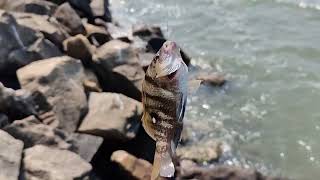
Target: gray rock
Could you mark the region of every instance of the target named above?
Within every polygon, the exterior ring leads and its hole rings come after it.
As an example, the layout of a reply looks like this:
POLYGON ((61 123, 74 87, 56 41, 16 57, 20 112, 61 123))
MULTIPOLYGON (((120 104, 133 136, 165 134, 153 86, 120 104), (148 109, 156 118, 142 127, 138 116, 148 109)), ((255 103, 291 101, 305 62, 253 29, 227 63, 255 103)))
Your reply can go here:
POLYGON ((79 132, 91 134, 107 138, 121 139, 132 138, 136 135, 139 125, 141 115, 142 111, 142 107, 141 103, 137 101, 127 97, 121 94, 111 93, 90 93, 89 102, 89 111, 80 126, 78 130, 79 132))
MULTIPOLYGON (((140 64, 136 63, 132 64, 126 64, 118 66, 113 69, 113 72, 120 74, 125 77, 134 84, 135 87, 141 91, 142 91, 142 82, 144 78, 145 74, 143 69, 140 64)), ((121 86, 121 84, 118 85, 121 86)), ((125 88, 124 86, 123 88, 125 88)))
POLYGON ((0 10, 0 38, 1 36, 0 45, 0 60, 1 58, 0 67, 0 74, 14 75, 17 69, 34 61, 42 59, 62 55, 58 48, 49 41, 44 39, 43 35, 36 30, 33 29, 20 23, 18 19, 13 14, 5 13, 0 10))
POLYGON ((14 0, 16 1, 8 0, 1 0, 0 3, 0 8, 5 10, 10 11, 24 12, 37 14, 42 15, 52 15, 52 14, 57 7, 57 5, 53 3, 47 1, 39 0, 14 0))
POLYGON ((30 117, 20 120, 14 122, 8 126, 5 127, 4 130, 17 139, 18 139, 24 142, 25 149, 26 148, 28 148, 38 144, 40 144, 52 147, 63 149, 70 149, 70 150, 74 148, 71 144, 66 142, 67 136, 67 134, 60 130, 56 129, 53 128, 47 125, 40 123, 34 116, 30 116, 30 117))
POLYGON ((109 4, 108 0, 92 0, 90 3, 91 12, 95 18, 100 18, 107 22, 111 22, 112 20, 111 13, 109 9, 109 4))
POLYGON ((66 29, 66 30, 70 35, 83 34, 85 33, 85 29, 82 23, 81 19, 74 9, 71 7, 69 3, 63 3, 57 8, 53 16, 62 24, 63 24, 66 29))
POLYGON ((79 124, 80 118, 87 112, 87 99, 83 88, 84 70, 80 61, 67 56, 52 58, 32 63, 18 70, 17 75, 22 88, 26 89, 32 92, 39 91, 47 98, 49 103, 53 106, 53 110, 57 116, 59 123, 59 127, 69 132, 73 132, 79 124))
POLYGON ((36 145, 35 147, 29 148, 24 151, 25 156, 23 160, 23 164, 24 164, 22 172, 22 176, 27 179, 34 180, 44 180, 42 179, 51 180, 59 180, 84 179, 88 178, 88 176, 92 168, 90 164, 82 159, 76 154, 67 150, 54 149, 41 145, 36 145))
POLYGON ((1 130, 0 131, 0 170, 1 168, 0 175, 0 179, 7 180, 18 180, 19 173, 20 169, 20 165, 22 154, 23 147, 23 143, 19 140, 14 139, 14 138, 7 133, 1 130))
POLYGON ((103 141, 103 138, 96 136, 86 134, 74 133, 68 137, 73 145, 74 146, 74 150, 73 151, 80 155, 82 158, 88 162, 90 162, 98 150, 103 141))
POLYGON ((137 55, 133 48, 131 48, 129 43, 126 43, 119 40, 113 40, 106 43, 97 49, 97 52, 93 58, 94 62, 100 65, 105 69, 110 70, 115 67, 121 65, 128 63, 138 62, 137 55))
POLYGON ((84 22, 84 26, 86 30, 86 35, 87 37, 93 45, 97 46, 97 47, 102 45, 107 42, 111 40, 112 38, 110 34, 106 29, 106 28, 101 26, 97 26, 90 24, 86 22, 84 22))

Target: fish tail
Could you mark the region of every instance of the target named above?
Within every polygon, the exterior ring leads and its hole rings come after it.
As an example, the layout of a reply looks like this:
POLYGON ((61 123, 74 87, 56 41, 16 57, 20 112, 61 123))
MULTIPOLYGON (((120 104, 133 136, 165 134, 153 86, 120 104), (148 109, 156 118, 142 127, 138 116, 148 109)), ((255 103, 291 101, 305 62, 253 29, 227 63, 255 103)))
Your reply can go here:
POLYGON ((159 175, 162 177, 168 177, 166 178, 173 177, 175 172, 175 168, 172 160, 171 151, 171 143, 163 142, 157 142, 156 145, 156 151, 155 151, 153 167, 151 176, 151 180, 155 180, 159 175))

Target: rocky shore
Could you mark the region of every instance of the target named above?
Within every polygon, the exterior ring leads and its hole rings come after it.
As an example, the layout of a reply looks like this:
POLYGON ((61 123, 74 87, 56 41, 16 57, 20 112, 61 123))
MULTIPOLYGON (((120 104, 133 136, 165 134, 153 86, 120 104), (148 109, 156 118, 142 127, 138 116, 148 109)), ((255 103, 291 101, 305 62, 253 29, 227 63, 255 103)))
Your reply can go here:
MULTIPOLYGON (((108 0, 0 0, 0 179, 11 180, 23 179, 30 180, 107 179, 150 179, 154 149, 154 143, 139 125, 142 111, 141 96, 141 85, 145 71, 153 56, 166 40, 159 27, 144 25, 133 25, 131 29, 125 29, 112 20, 108 0)), ((216 179, 245 180, 280 179, 265 176, 255 170, 229 166, 217 166, 210 168, 200 166, 201 161, 215 161, 222 154, 219 142, 199 147, 195 146, 187 147, 181 145, 178 149, 176 162, 178 166, 176 179, 216 179)), ((204 72, 198 67, 193 66, 191 58, 182 50, 183 59, 193 71, 190 77, 190 95, 203 86, 223 86, 226 82, 222 75, 211 72, 204 72)), ((183 142, 188 140, 188 133, 184 132, 183 142)))

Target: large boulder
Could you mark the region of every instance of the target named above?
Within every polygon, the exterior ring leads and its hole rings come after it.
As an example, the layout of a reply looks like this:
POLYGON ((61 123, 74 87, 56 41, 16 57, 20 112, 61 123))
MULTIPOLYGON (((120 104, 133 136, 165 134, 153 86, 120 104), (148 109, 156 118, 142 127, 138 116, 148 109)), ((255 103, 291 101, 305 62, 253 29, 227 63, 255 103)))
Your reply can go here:
POLYGON ((116 163, 122 168, 126 171, 134 178, 140 180, 149 180, 151 177, 152 166, 148 161, 141 159, 139 159, 123 150, 118 150, 113 153, 110 160, 116 163))
MULTIPOLYGON (((114 73, 117 73, 125 77, 134 84, 135 87, 141 91, 142 91, 142 84, 145 74, 143 69, 140 64, 136 63, 132 63, 134 64, 126 64, 115 67, 113 70, 114 73)), ((118 83, 120 84, 116 87, 121 87, 121 89, 125 89, 126 88, 126 84, 118 83)))
POLYGON ((57 7, 57 5, 51 2, 40 0, 13 0, 15 1, 9 0, 1 0, 0 3, 0 9, 3 9, 9 11, 14 11, 21 12, 32 13, 42 15, 52 15, 52 14, 57 7))
POLYGON ((32 63, 22 68, 17 71, 18 78, 22 88, 26 89, 32 92, 37 91, 41 92, 47 98, 49 103, 53 106, 53 110, 56 114, 59 121, 59 127, 69 132, 73 132, 77 127, 80 121, 80 119, 87 111, 87 102, 86 95, 83 88, 84 70, 80 61, 67 56, 60 57, 52 58, 32 63))
POLYGON ((0 11, 0 50, 0 74, 9 75, 14 75, 17 69, 34 61, 42 59, 61 55, 60 50, 53 44, 49 41, 45 39, 42 34, 35 30, 20 23, 17 18, 12 15, 14 14, 5 13, 2 11, 0 11))
POLYGON ((86 35, 87 37, 93 45, 97 46, 97 47, 102 45, 111 40, 112 38, 110 34, 106 29, 105 27, 93 25, 87 22, 84 22, 84 26, 86 30, 86 35))
POLYGON ((88 178, 88 176, 92 168, 90 164, 82 159, 76 154, 67 150, 63 150, 51 148, 41 145, 36 145, 36 146, 29 148, 24 151, 23 167, 22 172, 22 177, 27 179, 38 180, 44 180, 42 179, 51 180, 84 179, 88 178))
POLYGON ((80 126, 78 131, 83 133, 87 133, 111 139, 123 139, 132 138, 135 136, 138 129, 141 115, 142 111, 142 107, 141 103, 133 99, 127 97, 121 94, 111 93, 90 93, 89 102, 89 111, 80 126))
POLYGON ((100 18, 107 22, 111 22, 112 20, 111 13, 109 9, 109 0, 92 0, 90 3, 90 5, 91 11, 95 19, 96 18, 100 18))
POLYGON ((0 170, 1 168, 0 175, 0 179, 7 180, 18 180, 20 168, 21 156, 22 158, 23 143, 19 140, 14 139, 14 138, 7 133, 1 130, 0 131, 0 170))
POLYGON ((53 16, 62 24, 63 24, 66 30, 70 35, 83 34, 85 33, 85 29, 82 23, 81 19, 76 12, 70 5, 69 3, 63 3, 57 8, 53 16))

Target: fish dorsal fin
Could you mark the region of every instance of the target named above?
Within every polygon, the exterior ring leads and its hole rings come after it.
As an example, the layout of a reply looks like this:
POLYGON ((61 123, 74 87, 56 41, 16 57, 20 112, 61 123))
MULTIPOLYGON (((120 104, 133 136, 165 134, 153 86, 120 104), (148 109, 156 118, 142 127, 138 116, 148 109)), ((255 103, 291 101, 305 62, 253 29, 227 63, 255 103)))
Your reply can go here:
POLYGON ((155 123, 154 123, 152 118, 153 118, 149 113, 145 111, 143 114, 142 119, 142 124, 147 134, 154 140, 156 140, 155 137, 155 123))

